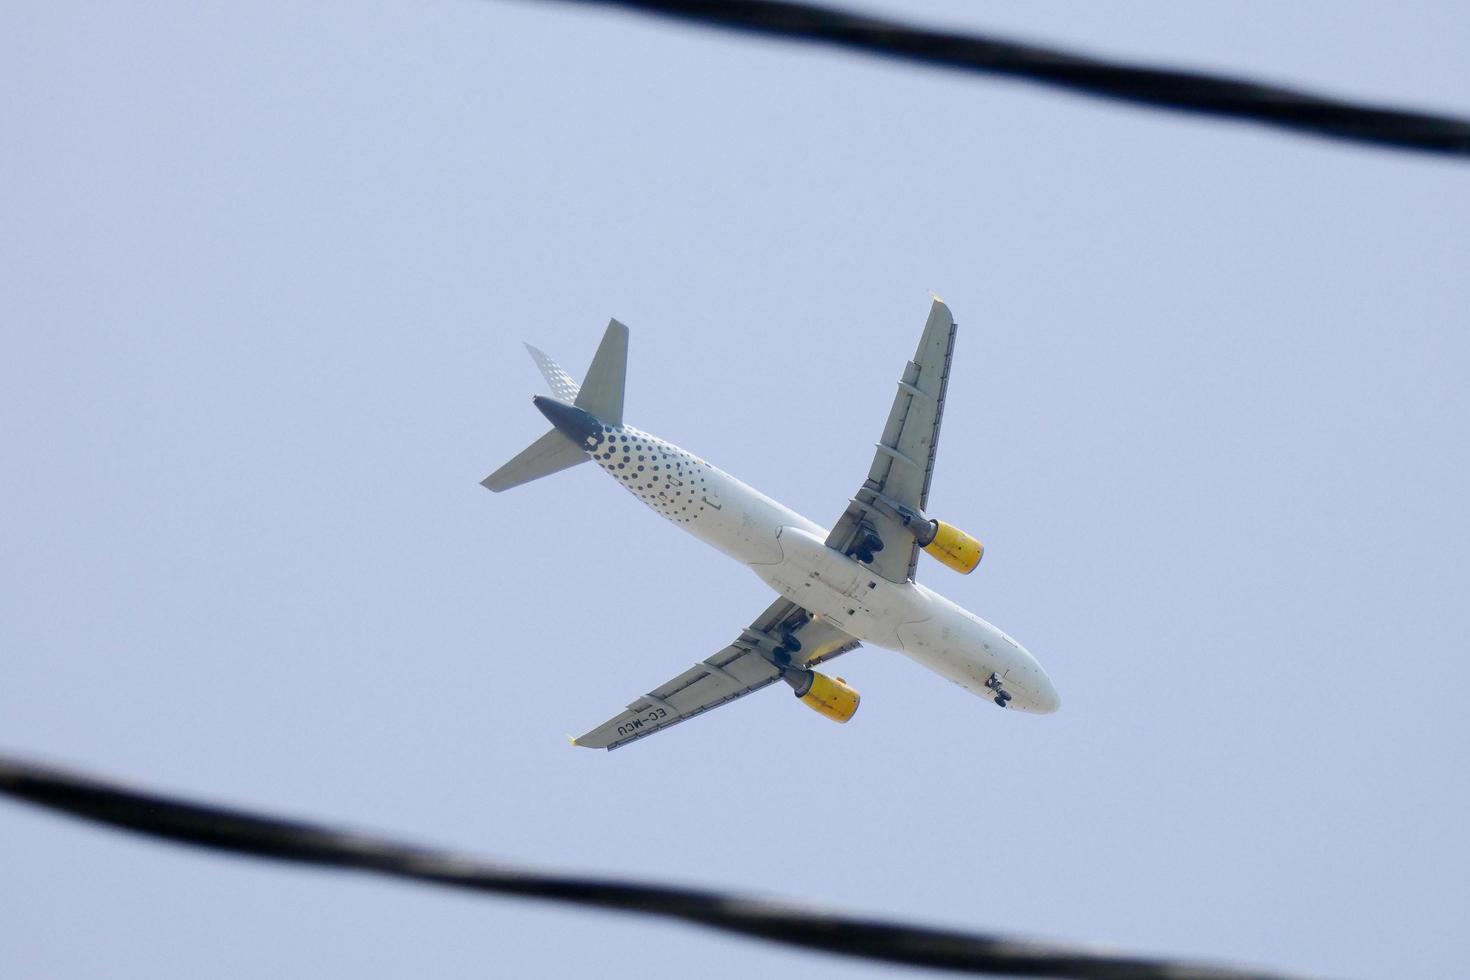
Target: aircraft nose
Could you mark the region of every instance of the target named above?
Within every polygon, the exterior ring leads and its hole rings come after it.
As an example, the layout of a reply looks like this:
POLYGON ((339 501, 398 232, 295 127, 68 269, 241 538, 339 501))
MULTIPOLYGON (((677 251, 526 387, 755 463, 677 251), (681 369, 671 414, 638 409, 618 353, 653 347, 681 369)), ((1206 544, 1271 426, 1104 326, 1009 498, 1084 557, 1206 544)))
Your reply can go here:
POLYGON ((1050 678, 1033 657, 1027 654, 1028 663, 1018 678, 1014 671, 1008 676, 1015 679, 1014 684, 1013 699, 1008 706, 1027 713, 1042 714, 1051 714, 1060 709, 1060 697, 1050 678))
POLYGON ((1029 709, 1034 713, 1045 714, 1050 714, 1059 710, 1061 704, 1059 695, 1049 678, 1044 672, 1040 672, 1039 681, 1034 687, 1030 697, 1031 705, 1029 709))

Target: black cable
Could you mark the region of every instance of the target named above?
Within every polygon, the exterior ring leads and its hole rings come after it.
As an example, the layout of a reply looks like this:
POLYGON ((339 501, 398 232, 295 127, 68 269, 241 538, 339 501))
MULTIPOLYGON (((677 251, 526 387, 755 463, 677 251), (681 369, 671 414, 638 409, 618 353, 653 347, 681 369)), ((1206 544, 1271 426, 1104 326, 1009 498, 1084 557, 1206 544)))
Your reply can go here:
POLYGON ((1244 79, 1110 61, 980 35, 943 31, 811 4, 768 0, 561 0, 614 7, 793 40, 803 40, 921 63, 1019 78, 1085 94, 1151 106, 1252 121, 1303 133, 1394 148, 1470 157, 1470 121, 1453 117, 1348 102, 1244 79))
POLYGON ((328 827, 156 795, 0 755, 0 793, 70 815, 185 844, 270 859, 358 870, 481 892, 543 899, 605 909, 668 917, 789 945, 873 960, 981 974, 1144 980, 1185 977, 1230 980, 1283 978, 1280 974, 1092 952, 1060 945, 913 926, 748 898, 716 891, 544 873, 328 827))

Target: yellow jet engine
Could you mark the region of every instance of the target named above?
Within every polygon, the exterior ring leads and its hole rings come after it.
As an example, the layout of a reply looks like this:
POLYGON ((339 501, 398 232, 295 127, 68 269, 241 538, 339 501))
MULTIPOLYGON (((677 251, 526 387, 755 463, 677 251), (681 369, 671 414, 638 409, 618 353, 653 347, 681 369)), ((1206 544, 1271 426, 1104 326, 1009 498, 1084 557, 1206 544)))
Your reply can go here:
POLYGON ((983 543, 953 526, 940 521, 930 519, 927 525, 920 525, 917 531, 916 538, 925 551, 950 568, 962 574, 968 574, 976 568, 983 557, 984 549, 983 543))
POLYGON ((824 716, 839 723, 846 723, 857 710, 861 696, 841 678, 832 678, 816 671, 801 669, 788 669, 782 676, 793 689, 797 697, 805 704, 824 716))

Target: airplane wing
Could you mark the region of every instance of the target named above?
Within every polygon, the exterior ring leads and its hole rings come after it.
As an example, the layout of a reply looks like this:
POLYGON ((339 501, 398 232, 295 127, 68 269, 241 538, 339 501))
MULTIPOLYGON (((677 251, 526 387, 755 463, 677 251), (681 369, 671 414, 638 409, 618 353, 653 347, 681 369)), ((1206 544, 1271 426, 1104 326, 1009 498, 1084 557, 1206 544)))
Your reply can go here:
POLYGON ((610 750, 655 733, 778 681, 782 672, 765 655, 789 633, 798 640, 802 648, 792 656, 793 664, 811 666, 857 648, 860 643, 839 629, 815 618, 787 599, 777 599, 735 642, 659 687, 631 702, 626 710, 573 741, 578 746, 610 750))
POLYGON ((887 580, 900 583, 913 578, 918 558, 919 543, 900 515, 922 513, 926 505, 935 459, 956 328, 948 307, 936 296, 914 359, 905 366, 892 407, 867 478, 826 540, 827 545, 846 554, 867 525, 884 543, 884 549, 875 553, 869 567, 887 580))

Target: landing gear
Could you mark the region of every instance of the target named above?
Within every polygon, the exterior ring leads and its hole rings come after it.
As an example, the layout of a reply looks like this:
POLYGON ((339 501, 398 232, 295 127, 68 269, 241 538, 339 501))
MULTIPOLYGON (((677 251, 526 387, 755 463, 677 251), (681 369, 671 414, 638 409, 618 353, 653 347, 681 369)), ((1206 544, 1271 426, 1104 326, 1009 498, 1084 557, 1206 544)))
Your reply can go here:
POLYGON ((773 648, 772 655, 775 662, 782 667, 790 666, 792 662, 792 655, 800 651, 803 646, 792 632, 785 632, 782 636, 781 642, 773 648))
POLYGON ((993 672, 985 683, 986 687, 995 693, 993 700, 999 707, 1006 708, 1013 696, 1002 687, 1002 680, 998 674, 993 672))
POLYGON ((865 564, 871 564, 876 554, 884 549, 884 541, 871 529, 865 528, 852 545, 848 553, 858 561, 865 564))
POLYGON ((778 633, 779 639, 772 637, 776 642, 772 654, 776 664, 785 667, 792 664, 792 655, 801 651, 802 645, 796 634, 810 622, 808 614, 788 620, 772 630, 778 633))

